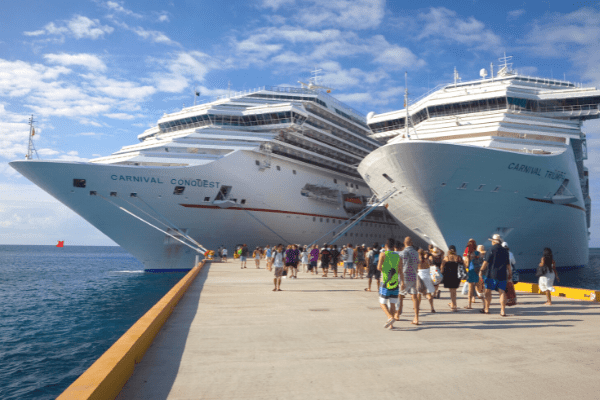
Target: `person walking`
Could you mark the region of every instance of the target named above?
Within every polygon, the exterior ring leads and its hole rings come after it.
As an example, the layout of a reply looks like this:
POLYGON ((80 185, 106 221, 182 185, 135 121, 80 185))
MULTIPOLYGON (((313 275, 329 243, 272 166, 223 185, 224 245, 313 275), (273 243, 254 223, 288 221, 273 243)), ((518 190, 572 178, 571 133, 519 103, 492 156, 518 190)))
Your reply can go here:
POLYGON ((485 286, 485 306, 481 313, 489 314, 489 308, 491 304, 492 296, 491 290, 497 290, 500 294, 500 298, 501 310, 500 315, 505 317, 506 298, 505 289, 506 291, 507 280, 512 278, 512 275, 508 251, 501 246, 502 240, 499 234, 494 234, 490 241, 492 241, 492 246, 486 255, 479 274, 481 278, 483 273, 487 272, 487 277, 484 282, 485 286))
POLYGON ((272 258, 271 263, 274 267, 274 287, 273 291, 281 291, 280 287, 284 269, 283 252, 283 244, 278 244, 275 249, 272 253, 272 258))
POLYGON ((309 256, 308 250, 306 246, 304 246, 300 255, 301 257, 301 263, 303 271, 306 273, 308 272, 309 256))
POLYGON ((292 279, 293 274, 294 256, 293 249, 293 245, 288 245, 286 249, 284 254, 285 264, 285 271, 284 276, 287 276, 288 279, 292 279))
POLYGON ((456 301, 456 291, 460 284, 460 280, 458 277, 458 265, 463 262, 460 256, 456 255, 456 246, 451 245, 446 256, 443 260, 441 267, 441 271, 443 275, 443 281, 444 287, 450 290, 451 303, 448 303, 452 311, 457 311, 458 309, 456 301))
POLYGON ((422 249, 418 250, 419 259, 419 263, 417 272, 418 276, 417 288, 419 293, 418 296, 417 309, 420 309, 420 304, 422 299, 422 295, 425 295, 429 301, 431 309, 431 313, 435 313, 433 298, 433 294, 435 290, 431 276, 430 269, 430 263, 428 257, 428 253, 422 249))
POLYGON ((319 253, 320 253, 317 245, 312 245, 311 248, 309 256, 309 263, 310 261, 309 268, 308 266, 310 272, 311 270, 314 275, 318 274, 317 265, 319 257, 319 253))
POLYGON ((344 278, 346 274, 346 271, 349 270, 349 277, 353 279, 354 269, 354 251, 353 247, 351 243, 350 242, 342 252, 342 260, 344 263, 344 268, 343 273, 341 277, 344 278))
POLYGON ((379 260, 380 254, 380 250, 379 245, 377 242, 373 244, 373 248, 367 254, 366 259, 368 267, 368 272, 367 276, 368 280, 368 287, 363 290, 370 292, 371 290, 371 286, 373 278, 375 278, 377 283, 377 289, 380 285, 380 280, 381 272, 377 268, 379 260))
POLYGON ((363 279, 363 273, 366 263, 365 257, 366 255, 366 245, 362 243, 362 246, 357 246, 354 256, 355 256, 356 264, 356 277, 360 276, 360 279, 363 279))
POLYGON ((298 265, 300 262, 300 252, 299 247, 297 244, 293 244, 295 245, 292 245, 292 274, 291 278, 296 279, 297 279, 298 265))
MULTIPOLYGON (((437 247, 430 245, 430 251, 431 255, 430 260, 432 262, 434 270, 435 270, 435 276, 439 276, 441 273, 441 265, 443 261, 445 254, 442 250, 437 247)), ((434 294, 434 298, 441 298, 441 292, 439 286, 442 282, 442 280, 434 280, 434 284, 436 291, 434 294)), ((434 271, 430 271, 433 273, 434 271)))
POLYGON ((222 260, 223 262, 227 262, 227 258, 228 254, 227 253, 227 249, 224 247, 223 246, 222 253, 222 260))
POLYGON ((382 282, 379 288, 379 296, 380 306, 388 318, 384 328, 393 329, 395 308, 398 301, 399 291, 399 278, 404 281, 403 273, 401 270, 399 255, 393 251, 395 242, 392 237, 386 241, 384 252, 380 254, 377 269, 382 275, 382 282))
POLYGON ((472 305, 475 301, 476 293, 476 286, 479 282, 479 272, 481 268, 482 262, 482 257, 479 251, 475 250, 475 251, 469 254, 468 265, 468 275, 467 279, 468 291, 468 306, 464 307, 467 309, 472 309, 472 305))
POLYGON ((337 245, 333 244, 331 250, 330 269, 331 269, 336 279, 338 277, 337 272, 338 274, 338 264, 340 260, 341 252, 337 249, 337 245))
POLYGON ((241 264, 241 269, 246 268, 247 268, 246 264, 248 255, 249 255, 249 250, 246 244, 243 244, 240 254, 241 264))
POLYGON ((546 296, 547 301, 543 305, 552 305, 551 293, 556 291, 553 286, 555 278, 559 283, 560 281, 557 272, 555 263, 552 252, 550 248, 544 248, 543 255, 536 274, 539 278, 538 282, 539 288, 546 296))
POLYGON ((266 263, 266 267, 268 271, 271 271, 272 269, 272 251, 273 251, 270 246, 271 245, 267 245, 265 251, 266 263))
MULTIPOLYGON (((477 245, 475 240, 470 238, 463 253, 463 259, 464 265, 463 263, 464 268, 463 272, 466 271, 468 272, 470 260, 470 255, 474 253, 476 250, 477 245)), ((465 276, 460 280, 465 280, 462 290, 462 295, 467 295, 469 287, 468 280, 468 273, 466 278, 465 276)), ((459 279, 461 276, 459 272, 459 279)), ((460 266, 459 269, 460 271, 460 266)))
POLYGON ((254 251, 253 253, 253 257, 255 261, 255 264, 257 269, 260 269, 260 263, 261 253, 262 253, 260 248, 257 246, 254 251))
POLYGON ((404 241, 404 249, 399 253, 400 261, 400 268, 402 272, 400 279, 399 304, 395 316, 398 321, 403 310, 403 301, 406 296, 410 295, 412 299, 415 317, 411 323, 415 325, 419 325, 419 310, 417 284, 417 272, 419 264, 419 256, 416 250, 414 249, 411 237, 407 236, 404 241))
POLYGON ((320 255, 321 265, 323 272, 322 278, 323 277, 327 277, 328 272, 329 264, 331 260, 331 252, 329 247, 328 244, 324 244, 324 246, 321 250, 320 255))

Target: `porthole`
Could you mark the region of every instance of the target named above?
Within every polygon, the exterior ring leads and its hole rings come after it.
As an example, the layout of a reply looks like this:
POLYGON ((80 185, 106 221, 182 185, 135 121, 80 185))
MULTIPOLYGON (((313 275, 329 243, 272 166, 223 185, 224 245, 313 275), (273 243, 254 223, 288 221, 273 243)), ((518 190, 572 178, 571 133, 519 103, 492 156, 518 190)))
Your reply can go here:
POLYGON ((296 175, 297 174, 295 169, 294 171, 293 169, 293 174, 296 175))
POLYGON ((281 167, 280 166, 276 166, 277 171, 281 171, 281 167))
POLYGON ((110 196, 113 197, 117 197, 117 192, 110 192, 110 196))
POLYGON ((185 186, 175 186, 173 194, 175 195, 179 195, 183 194, 184 190, 185 190, 185 186))
POLYGON ((209 202, 210 201, 210 197, 205 197, 204 200, 205 202, 209 202))
POLYGON ((242 199, 241 202, 241 204, 246 204, 246 199, 242 199))
POLYGON ((255 160, 255 164, 258 166, 260 166, 260 161, 259 160, 255 160))
POLYGON ((85 188, 86 186, 86 180, 84 179, 73 179, 73 186, 77 188, 85 188))

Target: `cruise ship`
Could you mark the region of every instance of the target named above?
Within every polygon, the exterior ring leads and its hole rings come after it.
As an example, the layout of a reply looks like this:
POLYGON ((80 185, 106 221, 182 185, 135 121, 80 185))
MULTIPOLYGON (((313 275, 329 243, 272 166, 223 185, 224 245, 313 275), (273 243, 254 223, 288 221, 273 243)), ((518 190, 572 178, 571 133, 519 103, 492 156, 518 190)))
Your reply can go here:
MULTIPOLYGON (((358 162, 382 144, 370 137, 365 116, 327 94, 325 90, 311 83, 302 88, 284 87, 265 87, 256 90, 230 94, 209 103, 188 107, 160 118, 156 125, 138 136, 139 143, 124 147, 112 155, 81 162, 27 160, 11 162, 11 166, 85 219, 141 261, 147 271, 178 271, 192 269, 197 254, 223 246, 231 253, 237 245, 246 244, 250 247, 288 243, 309 244, 320 238, 320 244, 334 239, 349 221, 355 222, 367 205, 373 194, 356 170, 358 162)), ((409 233, 381 205, 339 238, 337 243, 370 244, 409 233)))
POLYGON ((470 238, 489 248, 492 235, 498 233, 507 243, 516 260, 517 269, 527 271, 535 269, 545 247, 551 248, 559 268, 581 267, 588 263, 588 247, 591 207, 588 169, 583 165, 587 157, 586 135, 582 131, 582 121, 599 117, 600 90, 565 81, 519 75, 506 63, 495 75, 482 68, 480 79, 462 83, 455 70, 455 82, 440 86, 411 103, 402 110, 380 114, 368 113, 367 120, 373 138, 384 144, 361 161, 358 171, 376 194, 397 190, 388 201, 390 212, 420 238, 446 251, 451 244, 462 250, 470 238))

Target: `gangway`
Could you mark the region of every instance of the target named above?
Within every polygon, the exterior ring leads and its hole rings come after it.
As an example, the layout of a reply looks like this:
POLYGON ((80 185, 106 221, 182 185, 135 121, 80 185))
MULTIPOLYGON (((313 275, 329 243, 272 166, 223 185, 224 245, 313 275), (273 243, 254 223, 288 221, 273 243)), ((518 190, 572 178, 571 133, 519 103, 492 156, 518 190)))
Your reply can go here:
POLYGON ((395 188, 387 193, 380 199, 369 202, 360 212, 356 214, 345 222, 345 226, 341 226, 342 230, 335 234, 336 230, 340 228, 340 226, 337 226, 310 244, 308 247, 310 247, 319 242, 324 238, 333 233, 334 235, 332 239, 327 241, 328 244, 333 244, 341 237, 359 223, 367 216, 373 211, 383 204, 386 200, 399 190, 395 188))

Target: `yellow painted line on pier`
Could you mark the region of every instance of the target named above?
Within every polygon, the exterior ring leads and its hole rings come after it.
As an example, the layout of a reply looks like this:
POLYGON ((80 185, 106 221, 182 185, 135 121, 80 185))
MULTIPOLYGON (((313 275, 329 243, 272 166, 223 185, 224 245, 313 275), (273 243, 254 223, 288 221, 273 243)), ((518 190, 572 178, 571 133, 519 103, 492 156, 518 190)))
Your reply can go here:
POLYGON ((59 396, 57 400, 76 399, 114 399, 134 372, 135 365, 141 361, 145 353, 183 295, 205 264, 204 260, 188 273, 157 303, 143 316, 89 368, 59 396))
MULTIPOLYGON (((555 290, 551 295, 557 297, 562 297, 579 300, 591 301, 600 302, 600 291, 588 289, 571 288, 567 287, 554 286, 555 290)), ((538 284, 530 283, 524 283, 520 282, 515 285, 515 290, 531 293, 542 294, 541 290, 540 292, 538 284)))

